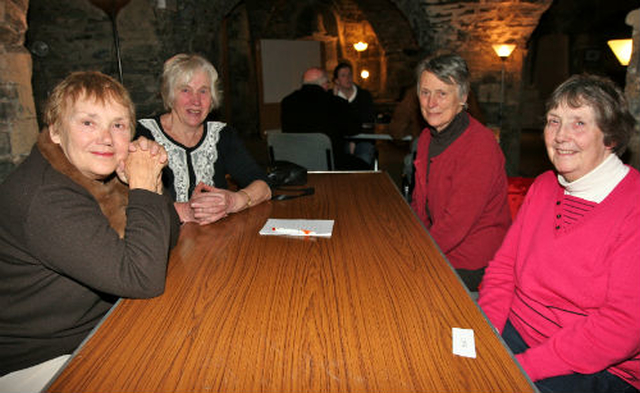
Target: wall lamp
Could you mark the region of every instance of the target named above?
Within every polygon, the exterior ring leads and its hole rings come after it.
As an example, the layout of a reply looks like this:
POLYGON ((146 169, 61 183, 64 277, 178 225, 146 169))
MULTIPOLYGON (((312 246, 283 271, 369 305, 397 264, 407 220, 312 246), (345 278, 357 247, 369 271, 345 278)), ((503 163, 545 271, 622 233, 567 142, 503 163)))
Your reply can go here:
POLYGON ((607 43, 615 55, 622 66, 628 66, 631 57, 633 44, 632 39, 617 39, 615 40, 609 40, 607 43))
POLYGON ((368 48, 368 44, 365 42, 360 41, 354 44, 353 45, 354 49, 359 52, 361 52, 367 49, 368 48))

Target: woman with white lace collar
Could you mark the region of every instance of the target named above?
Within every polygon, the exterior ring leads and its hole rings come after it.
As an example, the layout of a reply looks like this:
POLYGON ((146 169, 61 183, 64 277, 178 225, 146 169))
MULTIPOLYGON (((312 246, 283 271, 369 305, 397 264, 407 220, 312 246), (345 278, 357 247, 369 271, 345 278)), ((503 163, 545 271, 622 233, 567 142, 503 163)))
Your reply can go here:
POLYGON ((175 201, 175 206, 182 222, 194 222, 205 225, 270 199, 271 191, 266 181, 266 174, 249 154, 235 130, 224 123, 207 119, 211 111, 220 105, 221 94, 218 90, 218 73, 211 63, 199 55, 179 54, 167 60, 164 65, 161 90, 164 105, 167 112, 154 118, 140 119, 137 134, 156 141, 168 151, 169 163, 163 174, 164 185, 170 188, 175 201), (236 193, 228 189, 227 174, 240 187, 236 193))

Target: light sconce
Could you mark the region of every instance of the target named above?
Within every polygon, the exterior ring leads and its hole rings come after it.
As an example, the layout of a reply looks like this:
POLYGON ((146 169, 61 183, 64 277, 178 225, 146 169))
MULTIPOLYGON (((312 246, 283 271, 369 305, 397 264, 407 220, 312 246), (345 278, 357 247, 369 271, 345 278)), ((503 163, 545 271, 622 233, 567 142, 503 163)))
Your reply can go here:
POLYGON ((628 66, 631 57, 632 49, 632 39, 617 39, 615 40, 609 40, 607 43, 615 55, 622 66, 628 66))
POLYGON ((360 76, 362 79, 366 79, 369 78, 370 74, 368 70, 364 69, 360 72, 360 76))
POLYGON ((368 48, 368 44, 366 42, 360 41, 354 44, 353 45, 354 49, 359 52, 365 51, 368 48))
POLYGON ((512 53, 516 46, 515 44, 496 44, 491 46, 493 47, 493 48, 496 53, 502 60, 506 60, 510 55, 512 53))

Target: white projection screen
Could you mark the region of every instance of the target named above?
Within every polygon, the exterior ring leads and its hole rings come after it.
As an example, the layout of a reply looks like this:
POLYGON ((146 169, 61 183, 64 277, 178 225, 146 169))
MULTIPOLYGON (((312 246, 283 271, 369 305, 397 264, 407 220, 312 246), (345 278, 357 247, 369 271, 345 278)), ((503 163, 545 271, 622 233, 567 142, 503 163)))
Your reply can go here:
POLYGON ((260 40, 260 52, 263 90, 262 99, 263 104, 272 104, 279 103, 284 97, 300 87, 303 72, 311 66, 322 66, 321 43, 317 41, 271 40, 260 40))

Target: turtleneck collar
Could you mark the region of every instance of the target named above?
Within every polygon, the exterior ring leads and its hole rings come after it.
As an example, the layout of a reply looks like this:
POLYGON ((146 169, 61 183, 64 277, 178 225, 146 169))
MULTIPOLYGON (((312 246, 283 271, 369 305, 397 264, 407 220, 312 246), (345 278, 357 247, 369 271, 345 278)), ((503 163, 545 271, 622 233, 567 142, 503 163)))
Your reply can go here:
POLYGON ((558 174, 558 180, 561 186, 565 188, 565 194, 566 194, 593 202, 599 203, 606 198, 615 187, 619 184, 629 171, 629 168, 619 159, 617 155, 612 153, 602 163, 587 174, 580 178, 572 182, 567 181, 563 176, 558 174))
POLYGON ((440 154, 458 138, 469 126, 469 117, 466 111, 463 110, 457 114, 448 126, 439 133, 434 127, 428 125, 431 136, 431 140, 429 146, 429 159, 440 154))

